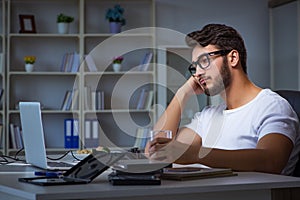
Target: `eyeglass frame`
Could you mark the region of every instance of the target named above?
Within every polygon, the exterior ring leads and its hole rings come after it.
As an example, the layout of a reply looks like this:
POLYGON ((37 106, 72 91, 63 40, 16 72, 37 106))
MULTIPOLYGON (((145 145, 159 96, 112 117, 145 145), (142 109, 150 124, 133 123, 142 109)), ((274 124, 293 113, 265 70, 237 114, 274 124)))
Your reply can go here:
POLYGON ((197 61, 193 62, 189 65, 188 69, 192 76, 193 75, 196 73, 196 69, 198 65, 201 69, 205 70, 209 67, 211 63, 210 56, 221 55, 219 56, 224 56, 231 52, 233 50, 218 50, 216 51, 210 52, 202 54, 199 57, 198 55, 197 61), (206 57, 208 61, 208 65, 205 67, 202 66, 199 62, 200 59, 204 57, 204 56, 206 57))

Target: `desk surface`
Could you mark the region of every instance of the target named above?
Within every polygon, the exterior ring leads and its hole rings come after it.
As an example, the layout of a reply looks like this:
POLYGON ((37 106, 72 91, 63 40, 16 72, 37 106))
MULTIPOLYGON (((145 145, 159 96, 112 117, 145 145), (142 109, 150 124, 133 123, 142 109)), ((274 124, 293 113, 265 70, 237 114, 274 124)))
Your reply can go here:
MULTIPOLYGON (((217 178, 202 179, 186 181, 180 181, 162 180, 162 185, 156 186, 113 186, 109 184, 107 177, 109 170, 97 177, 92 183, 80 185, 52 186, 44 187, 18 182, 19 177, 33 177, 32 167, 26 167, 23 172, 17 172, 17 167, 10 167, 10 173, 7 167, 0 166, 0 200, 7 195, 10 197, 16 197, 10 199, 89 199, 93 198, 102 199, 114 198, 119 199, 121 198, 136 199, 142 198, 147 200, 147 196, 156 196, 155 199, 162 194, 167 195, 172 195, 178 199, 180 195, 185 195, 185 197, 192 194, 197 194, 199 200, 199 196, 203 196, 208 193, 213 194, 220 193, 220 192, 229 194, 230 192, 243 191, 247 191, 251 192, 256 191, 264 191, 266 196, 262 197, 269 199, 271 189, 282 188, 300 188, 300 178, 285 176, 251 172, 242 172, 238 173, 238 176, 217 178)), ((247 200, 247 195, 242 196, 247 193, 242 193, 240 197, 247 200)))

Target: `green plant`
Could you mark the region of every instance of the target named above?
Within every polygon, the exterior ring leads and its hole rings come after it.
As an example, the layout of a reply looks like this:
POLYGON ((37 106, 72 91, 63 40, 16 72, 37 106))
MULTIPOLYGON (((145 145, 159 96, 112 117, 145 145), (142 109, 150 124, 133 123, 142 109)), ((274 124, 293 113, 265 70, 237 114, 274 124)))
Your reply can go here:
POLYGON ((114 6, 114 8, 109 8, 106 13, 106 19, 110 21, 108 22, 120 22, 123 27, 126 23, 126 21, 124 17, 123 16, 124 10, 121 6, 117 4, 117 5, 114 6))
POLYGON ((57 23, 70 23, 74 21, 74 18, 70 16, 68 16, 62 13, 61 12, 58 16, 57 14, 57 23))

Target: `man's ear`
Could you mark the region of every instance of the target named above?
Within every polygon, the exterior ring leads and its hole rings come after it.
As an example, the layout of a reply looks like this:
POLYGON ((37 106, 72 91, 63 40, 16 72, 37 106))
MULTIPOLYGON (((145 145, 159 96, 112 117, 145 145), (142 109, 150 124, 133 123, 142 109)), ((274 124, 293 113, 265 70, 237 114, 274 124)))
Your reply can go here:
POLYGON ((237 67, 237 66, 239 62, 239 52, 236 50, 232 50, 228 55, 228 61, 231 65, 233 67, 237 67))

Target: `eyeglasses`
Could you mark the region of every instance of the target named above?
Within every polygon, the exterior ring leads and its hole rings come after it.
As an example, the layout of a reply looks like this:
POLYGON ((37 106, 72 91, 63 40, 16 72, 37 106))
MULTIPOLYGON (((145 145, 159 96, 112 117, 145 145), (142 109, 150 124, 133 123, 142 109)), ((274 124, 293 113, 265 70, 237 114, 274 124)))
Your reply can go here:
POLYGON ((201 69, 207 69, 210 65, 211 59, 210 61, 210 56, 221 55, 219 56, 224 56, 228 54, 228 53, 233 50, 220 50, 216 51, 203 54, 199 56, 196 62, 192 62, 188 69, 189 71, 192 75, 196 74, 196 69, 198 65, 201 69))

